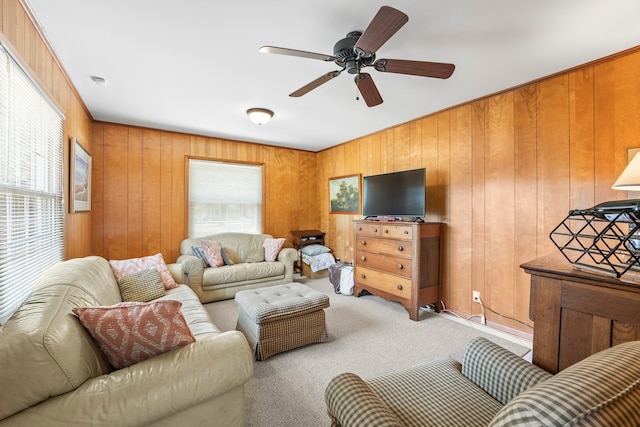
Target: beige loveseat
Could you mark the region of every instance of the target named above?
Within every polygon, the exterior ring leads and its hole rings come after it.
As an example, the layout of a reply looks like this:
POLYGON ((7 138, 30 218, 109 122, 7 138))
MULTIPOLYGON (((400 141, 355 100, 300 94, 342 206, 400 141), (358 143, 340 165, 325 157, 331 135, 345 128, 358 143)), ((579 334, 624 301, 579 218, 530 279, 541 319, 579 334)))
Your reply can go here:
MULTIPOLYGON (((182 304, 181 311, 196 341, 183 347, 159 355, 119 370, 113 370, 102 352, 72 312, 73 307, 111 305, 121 302, 120 291, 109 263, 101 257, 87 257, 62 262, 50 268, 36 281, 31 295, 0 331, 0 426, 170 426, 244 426, 244 385, 252 376, 253 356, 243 335, 236 331, 221 333, 212 322, 206 311, 190 288, 184 285, 167 291, 161 299, 179 300, 182 304)), ((179 265, 169 265, 171 273, 179 284, 183 274, 179 265)))
POLYGON ((599 426, 636 427, 640 425, 640 341, 626 342, 599 352, 556 374, 552 375, 488 340, 480 337, 472 340, 466 348, 461 364, 448 357, 365 380, 352 373, 340 374, 329 383, 325 396, 332 427, 426 427, 431 426, 550 427, 554 426, 593 427, 599 426))
POLYGON ((186 239, 181 242, 180 249, 181 256, 176 261, 183 267, 186 277, 185 281, 199 297, 200 301, 204 303, 233 298, 238 291, 288 283, 293 282, 294 263, 298 257, 297 251, 292 248, 282 248, 275 261, 271 262, 264 261, 264 241, 273 237, 267 234, 233 233, 214 234, 198 238, 186 239), (202 261, 193 254, 193 247, 201 247, 202 240, 218 241, 232 265, 218 267, 205 267, 202 261))

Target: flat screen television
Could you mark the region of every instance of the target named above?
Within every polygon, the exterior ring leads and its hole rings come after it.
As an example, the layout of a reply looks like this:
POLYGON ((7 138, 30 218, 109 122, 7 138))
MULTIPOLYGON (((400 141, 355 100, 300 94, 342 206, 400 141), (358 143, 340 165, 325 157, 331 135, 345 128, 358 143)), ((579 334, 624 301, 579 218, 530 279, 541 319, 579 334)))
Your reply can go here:
POLYGON ((426 206, 426 168, 409 170, 363 177, 363 216, 368 217, 380 216, 387 217, 410 217, 421 218, 425 216, 426 206))

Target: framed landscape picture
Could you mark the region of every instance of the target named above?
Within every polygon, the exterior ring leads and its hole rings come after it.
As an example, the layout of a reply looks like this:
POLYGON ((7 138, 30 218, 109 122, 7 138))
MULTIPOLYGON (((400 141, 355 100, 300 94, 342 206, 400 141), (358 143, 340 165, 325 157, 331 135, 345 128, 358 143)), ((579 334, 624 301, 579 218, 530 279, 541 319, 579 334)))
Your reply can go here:
POLYGON ((70 213, 81 212, 87 212, 91 210, 91 156, 82 146, 76 138, 71 138, 70 151, 70 213))
POLYGON ((343 214, 359 214, 360 210, 360 174, 352 175, 330 178, 329 179, 329 189, 330 213, 343 214))

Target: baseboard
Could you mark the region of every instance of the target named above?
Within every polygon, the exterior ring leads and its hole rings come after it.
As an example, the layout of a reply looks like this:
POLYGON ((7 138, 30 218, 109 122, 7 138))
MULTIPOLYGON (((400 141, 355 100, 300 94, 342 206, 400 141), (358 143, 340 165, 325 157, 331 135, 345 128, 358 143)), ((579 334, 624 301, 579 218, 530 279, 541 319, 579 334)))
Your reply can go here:
POLYGON ((448 311, 444 312, 434 314, 445 316, 449 319, 472 327, 482 331, 508 340, 521 345, 530 349, 532 348, 532 334, 529 334, 491 322, 489 322, 485 325, 480 324, 478 320, 474 319, 469 320, 462 318, 455 313, 448 311))

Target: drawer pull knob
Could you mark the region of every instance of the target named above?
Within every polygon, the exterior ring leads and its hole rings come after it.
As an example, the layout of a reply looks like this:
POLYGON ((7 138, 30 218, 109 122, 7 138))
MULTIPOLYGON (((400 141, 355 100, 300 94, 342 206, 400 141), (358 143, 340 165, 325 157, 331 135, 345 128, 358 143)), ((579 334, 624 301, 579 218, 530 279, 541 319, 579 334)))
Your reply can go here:
POLYGON ((398 284, 397 287, 398 290, 402 290, 403 288, 404 287, 400 284, 398 284))
POLYGON ((408 232, 410 231, 406 230, 405 229, 404 234, 408 235, 410 233, 408 232))
POLYGON ((362 273, 364 274, 361 274, 361 278, 364 279, 366 278, 366 274, 362 273))
POLYGON ((361 243, 362 245, 366 245, 366 240, 362 240, 361 243))
POLYGON ((402 270, 403 268, 404 270, 404 265, 402 264, 398 264, 398 269, 402 270))
POLYGON ((404 250, 403 246, 399 246, 398 249, 399 251, 403 251, 404 250))
POLYGON ((389 232, 388 228, 386 231, 385 229, 385 233, 389 233, 389 232))
POLYGON ((361 256, 361 260, 364 261, 366 261, 366 256, 361 256))
POLYGON ((375 229, 374 232, 377 233, 378 231, 378 229, 375 229))

